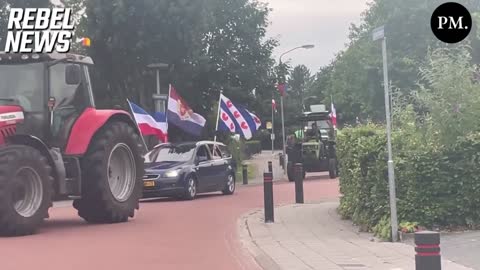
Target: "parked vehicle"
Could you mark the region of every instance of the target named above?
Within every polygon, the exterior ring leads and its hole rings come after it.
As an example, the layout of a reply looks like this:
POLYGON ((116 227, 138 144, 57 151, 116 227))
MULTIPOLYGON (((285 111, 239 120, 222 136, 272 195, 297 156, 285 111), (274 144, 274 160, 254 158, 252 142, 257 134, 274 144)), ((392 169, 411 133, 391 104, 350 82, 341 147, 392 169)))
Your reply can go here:
POLYGON ((232 195, 235 191, 235 165, 231 155, 225 145, 221 143, 208 141, 192 142, 176 144, 161 144, 145 155, 145 160, 146 174, 144 178, 144 198, 159 197, 174 197, 192 200, 200 193, 214 192, 219 191, 226 195, 232 195))

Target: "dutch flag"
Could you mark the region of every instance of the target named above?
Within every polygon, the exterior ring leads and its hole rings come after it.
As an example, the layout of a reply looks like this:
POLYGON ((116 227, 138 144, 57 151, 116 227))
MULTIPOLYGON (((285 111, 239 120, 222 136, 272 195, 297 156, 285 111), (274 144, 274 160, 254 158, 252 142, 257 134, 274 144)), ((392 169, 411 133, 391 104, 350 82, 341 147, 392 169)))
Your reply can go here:
POLYGON ((167 142, 168 138, 168 126, 166 116, 164 113, 157 112, 152 116, 139 106, 129 101, 128 102, 133 114, 135 120, 140 131, 143 136, 153 135, 157 137, 161 142, 167 142))
POLYGON ((254 114, 250 112, 246 109, 242 107, 232 103, 230 99, 221 94, 220 100, 219 121, 219 130, 223 130, 228 131, 242 135, 246 139, 248 140, 252 138, 254 133, 260 128, 261 122, 259 118, 254 114))

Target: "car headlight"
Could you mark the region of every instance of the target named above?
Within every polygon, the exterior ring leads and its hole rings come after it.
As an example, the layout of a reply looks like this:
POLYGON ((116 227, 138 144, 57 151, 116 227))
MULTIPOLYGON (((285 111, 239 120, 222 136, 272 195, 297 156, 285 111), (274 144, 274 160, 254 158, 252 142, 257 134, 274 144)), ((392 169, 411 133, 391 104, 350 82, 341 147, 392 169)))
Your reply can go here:
POLYGON ((173 178, 178 177, 180 170, 170 170, 172 171, 168 171, 163 175, 168 178, 173 178))

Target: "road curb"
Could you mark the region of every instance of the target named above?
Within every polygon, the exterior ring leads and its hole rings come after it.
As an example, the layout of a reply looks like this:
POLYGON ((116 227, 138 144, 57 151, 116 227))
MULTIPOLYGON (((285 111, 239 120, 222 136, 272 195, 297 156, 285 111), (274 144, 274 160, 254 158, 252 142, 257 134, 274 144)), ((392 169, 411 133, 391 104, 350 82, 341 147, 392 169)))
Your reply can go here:
POLYGON ((256 209, 248 212, 240 217, 237 222, 239 231, 240 241, 245 249, 248 251, 249 255, 253 257, 254 260, 261 269, 268 270, 282 270, 282 268, 268 255, 261 249, 258 246, 255 240, 252 238, 251 233, 249 228, 248 219, 252 216, 262 212, 262 209, 256 209))

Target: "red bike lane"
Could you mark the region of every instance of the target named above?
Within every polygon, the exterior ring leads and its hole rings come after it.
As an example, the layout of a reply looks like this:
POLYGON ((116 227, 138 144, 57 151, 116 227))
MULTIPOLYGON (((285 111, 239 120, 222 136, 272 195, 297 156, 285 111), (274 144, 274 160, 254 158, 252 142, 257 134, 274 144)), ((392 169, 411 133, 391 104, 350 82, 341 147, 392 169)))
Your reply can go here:
MULTIPOLYGON (((147 269, 204 270, 247 270, 259 268, 243 247, 238 237, 237 219, 250 210, 263 207, 263 185, 245 187, 237 186, 237 192, 232 196, 225 196, 217 194, 202 195, 193 201, 178 201, 166 199, 151 200, 143 203, 135 218, 127 223, 94 225, 87 224, 77 216, 75 210, 70 207, 55 208, 50 210, 50 218, 36 235, 14 238, 0 238, 0 269, 10 270, 37 269, 62 270, 110 269, 115 270, 147 269)), ((306 202, 339 197, 338 182, 324 178, 310 177, 304 184, 306 202)), ((294 183, 283 183, 274 184, 274 198, 276 204, 294 203, 294 183)))

